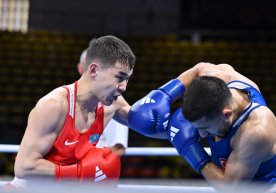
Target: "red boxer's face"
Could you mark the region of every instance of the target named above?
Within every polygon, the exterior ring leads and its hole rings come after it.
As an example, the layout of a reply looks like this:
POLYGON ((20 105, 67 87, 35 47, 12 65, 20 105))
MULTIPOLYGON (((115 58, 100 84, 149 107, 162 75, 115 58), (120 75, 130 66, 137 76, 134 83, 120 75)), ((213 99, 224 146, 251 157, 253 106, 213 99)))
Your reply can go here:
POLYGON ((96 78, 99 85, 98 86, 98 94, 97 94, 100 101, 105 105, 111 105, 126 89, 126 88, 129 78, 132 74, 133 70, 128 69, 123 65, 117 62, 114 66, 106 68, 98 68, 96 78))

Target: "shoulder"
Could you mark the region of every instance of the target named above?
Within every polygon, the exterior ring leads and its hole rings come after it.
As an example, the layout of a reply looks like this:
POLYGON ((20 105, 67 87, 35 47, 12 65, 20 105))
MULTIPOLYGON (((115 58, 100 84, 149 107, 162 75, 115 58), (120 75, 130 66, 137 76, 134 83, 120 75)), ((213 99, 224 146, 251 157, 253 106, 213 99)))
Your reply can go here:
POLYGON ((67 93, 65 89, 61 87, 55 89, 43 97, 38 101, 36 106, 38 107, 43 106, 45 108, 54 110, 58 110, 64 108, 66 105, 67 107, 67 93))
POLYGON ((275 121, 271 120, 275 118, 274 117, 273 113, 266 107, 258 107, 260 108, 253 110, 249 117, 244 123, 240 129, 236 143, 240 147, 246 147, 252 150, 253 151, 257 151, 257 149, 261 149, 262 152, 267 151, 269 151, 272 147, 276 138, 276 136, 273 131, 275 127, 275 121))
POLYGON ((54 122, 58 122, 60 119, 66 115, 68 106, 67 97, 67 93, 65 89, 61 87, 52 91, 43 97, 38 101, 36 105, 31 112, 28 119, 33 118, 37 121, 41 119, 47 120, 51 120, 50 119, 54 122))

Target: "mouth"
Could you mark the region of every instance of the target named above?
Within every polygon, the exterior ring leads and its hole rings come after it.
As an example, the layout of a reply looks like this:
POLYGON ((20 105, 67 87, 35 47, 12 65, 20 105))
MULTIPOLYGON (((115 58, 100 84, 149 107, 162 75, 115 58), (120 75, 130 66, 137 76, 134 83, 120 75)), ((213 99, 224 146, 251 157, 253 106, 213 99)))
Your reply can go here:
POLYGON ((216 136, 221 137, 216 134, 210 133, 209 133, 206 135, 212 137, 216 136))

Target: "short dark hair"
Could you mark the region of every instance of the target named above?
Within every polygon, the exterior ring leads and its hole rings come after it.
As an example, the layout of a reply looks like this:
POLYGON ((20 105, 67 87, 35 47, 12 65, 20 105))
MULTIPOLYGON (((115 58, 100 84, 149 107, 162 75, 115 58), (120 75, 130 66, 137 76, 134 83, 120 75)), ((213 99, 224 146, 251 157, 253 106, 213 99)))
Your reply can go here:
POLYGON ((104 36, 97 38, 91 40, 89 46, 87 50, 86 63, 88 66, 95 59, 99 60, 103 64, 102 68, 107 68, 113 65, 117 62, 119 62, 129 69, 133 69, 135 64, 136 58, 130 47, 123 41, 116 37, 111 35, 107 36, 104 36))
POLYGON ((232 97, 231 93, 225 82, 223 80, 213 76, 200 76, 192 81, 185 93, 183 98, 182 109, 183 114, 187 120, 191 121, 195 121, 205 116, 208 118, 212 118, 218 114, 230 101, 232 97))

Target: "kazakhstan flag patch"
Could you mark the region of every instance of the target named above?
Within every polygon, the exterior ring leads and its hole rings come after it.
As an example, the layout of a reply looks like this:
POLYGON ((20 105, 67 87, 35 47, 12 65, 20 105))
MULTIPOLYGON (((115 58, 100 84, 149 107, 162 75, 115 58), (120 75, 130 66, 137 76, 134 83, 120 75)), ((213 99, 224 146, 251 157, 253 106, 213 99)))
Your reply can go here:
POLYGON ((91 144, 92 143, 97 142, 99 139, 100 135, 98 134, 94 134, 92 135, 91 135, 89 140, 91 144))

